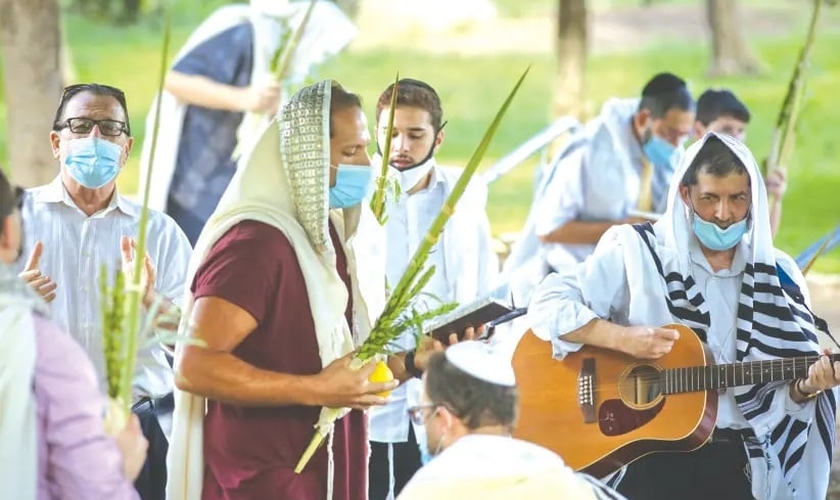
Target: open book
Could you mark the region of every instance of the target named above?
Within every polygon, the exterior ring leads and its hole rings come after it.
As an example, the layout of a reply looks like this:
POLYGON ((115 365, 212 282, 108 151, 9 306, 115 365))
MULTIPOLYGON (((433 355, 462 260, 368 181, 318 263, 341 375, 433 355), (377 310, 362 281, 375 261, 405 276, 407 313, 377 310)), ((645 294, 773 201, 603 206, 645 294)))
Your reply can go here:
POLYGON ((500 324, 510 321, 527 313, 527 307, 515 308, 510 299, 499 299, 497 292, 461 306, 446 314, 425 322, 423 329, 425 335, 429 335, 442 342, 447 343, 450 334, 455 333, 461 336, 466 328, 484 325, 487 330, 500 324))

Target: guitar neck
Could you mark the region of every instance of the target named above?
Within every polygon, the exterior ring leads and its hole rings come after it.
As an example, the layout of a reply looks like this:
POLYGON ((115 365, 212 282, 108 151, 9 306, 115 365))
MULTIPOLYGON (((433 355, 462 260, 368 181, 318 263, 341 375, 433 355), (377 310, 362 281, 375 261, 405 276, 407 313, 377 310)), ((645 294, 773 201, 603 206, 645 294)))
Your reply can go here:
MULTIPOLYGON (((672 394, 703 391, 778 381, 784 381, 807 377, 807 371, 810 366, 819 359, 819 355, 805 357, 787 358, 739 363, 667 369, 661 373, 661 382, 664 386, 664 394, 672 394)), ((840 354, 830 355, 833 361, 840 361, 840 354)))

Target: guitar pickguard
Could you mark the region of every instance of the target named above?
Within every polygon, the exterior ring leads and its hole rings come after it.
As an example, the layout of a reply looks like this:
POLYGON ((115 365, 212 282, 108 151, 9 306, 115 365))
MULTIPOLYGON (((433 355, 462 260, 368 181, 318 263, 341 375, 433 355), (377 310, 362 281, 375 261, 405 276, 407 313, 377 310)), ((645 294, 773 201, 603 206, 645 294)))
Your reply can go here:
POLYGON ((662 409, 665 401, 663 397, 660 402, 654 406, 643 410, 638 410, 631 408, 626 405, 619 399, 613 399, 605 400, 600 406, 598 412, 598 421, 601 432, 607 436, 615 436, 625 434, 641 427, 651 421, 662 409))

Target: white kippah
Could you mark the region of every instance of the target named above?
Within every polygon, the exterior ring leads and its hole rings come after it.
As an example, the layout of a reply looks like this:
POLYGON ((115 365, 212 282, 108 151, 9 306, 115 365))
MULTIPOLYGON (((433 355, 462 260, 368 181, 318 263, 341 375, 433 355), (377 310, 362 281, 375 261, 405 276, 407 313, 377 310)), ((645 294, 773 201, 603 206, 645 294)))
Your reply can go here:
POLYGON ((489 345, 480 341, 464 341, 447 348, 444 352, 446 359, 455 366, 470 375, 476 378, 492 384, 513 387, 517 384, 511 363, 507 357, 493 351, 489 345))

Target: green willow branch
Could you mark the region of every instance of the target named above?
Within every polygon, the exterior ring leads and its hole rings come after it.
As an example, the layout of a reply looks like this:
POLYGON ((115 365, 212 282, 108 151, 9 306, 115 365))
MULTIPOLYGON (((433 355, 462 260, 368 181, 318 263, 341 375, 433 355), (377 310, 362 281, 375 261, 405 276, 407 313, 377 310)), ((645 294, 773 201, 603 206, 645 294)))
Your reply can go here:
POLYGON ((273 68, 274 77, 277 82, 282 82, 287 76, 295 51, 301 40, 306 27, 309 22, 317 0, 311 0, 306 12, 300 24, 294 31, 290 37, 288 37, 288 31, 284 32, 281 42, 287 42, 280 45, 282 52, 278 49, 279 56, 275 55, 274 59, 277 61, 273 68))
MULTIPOLYGON (((385 133, 385 142, 381 152, 382 155, 380 169, 380 174, 376 180, 377 186, 371 201, 371 209, 381 225, 385 224, 387 220, 385 212, 386 194, 392 137, 396 104, 399 88, 399 73, 398 71, 392 89, 392 93, 389 106, 389 113, 387 125, 385 133)), ((377 122, 380 117, 375 117, 377 122)))
POLYGON ((801 49, 790 79, 786 95, 781 106, 773 134, 770 152, 764 164, 764 175, 779 167, 788 165, 789 160, 795 143, 795 131, 799 118, 807 82, 807 72, 810 62, 810 57, 824 0, 813 0, 813 9, 804 45, 801 49))
MULTIPOLYGON (((433 266, 426 268, 426 264, 430 251, 439 239, 444 228, 473 175, 476 171, 505 114, 529 71, 530 67, 523 73, 497 113, 431 226, 410 260, 408 267, 395 287, 385 306, 383 313, 379 316, 368 337, 361 346, 351 365, 358 369, 378 355, 386 355, 388 346, 405 331, 403 328, 418 320, 423 314, 412 307, 412 299, 419 294, 432 276, 435 270, 433 266)), ((327 435, 341 413, 341 409, 329 409, 326 415, 317 425, 315 434, 295 467, 295 473, 301 473, 327 435)), ((442 307, 432 312, 451 311, 450 304, 442 307)))

